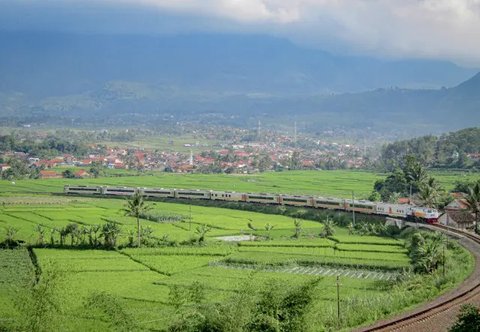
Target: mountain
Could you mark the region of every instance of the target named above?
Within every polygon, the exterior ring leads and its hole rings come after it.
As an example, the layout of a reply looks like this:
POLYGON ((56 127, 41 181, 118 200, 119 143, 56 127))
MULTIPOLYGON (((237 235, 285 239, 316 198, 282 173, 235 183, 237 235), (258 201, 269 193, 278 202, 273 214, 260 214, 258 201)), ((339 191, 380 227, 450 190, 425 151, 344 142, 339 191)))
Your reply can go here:
POLYGON ((358 92, 377 88, 397 86, 404 88, 437 88, 454 85, 474 74, 476 70, 458 67, 450 62, 418 59, 412 60, 390 61, 366 57, 333 55, 317 49, 310 49, 296 45, 284 39, 255 35, 212 35, 206 34, 165 36, 131 35, 89 35, 41 32, 0 32, 0 41, 2 48, 0 55, 0 91, 16 91, 32 96, 47 97, 81 93, 87 90, 99 89, 108 81, 129 81, 177 87, 188 90, 215 91, 245 93, 297 94, 358 92))
POLYGON ((56 34, 52 33, 2 32, 0 36, 2 47, 0 54, 0 119, 14 123, 42 123, 104 125, 147 123, 186 120, 210 124, 215 123, 242 126, 254 126, 260 119, 266 126, 290 128, 293 121, 297 121, 301 130, 313 132, 334 128, 356 129, 401 137, 443 132, 480 124, 480 74, 447 62, 424 60, 388 61, 364 57, 337 56, 322 51, 303 48, 285 40, 262 36, 234 35, 138 36, 56 34))

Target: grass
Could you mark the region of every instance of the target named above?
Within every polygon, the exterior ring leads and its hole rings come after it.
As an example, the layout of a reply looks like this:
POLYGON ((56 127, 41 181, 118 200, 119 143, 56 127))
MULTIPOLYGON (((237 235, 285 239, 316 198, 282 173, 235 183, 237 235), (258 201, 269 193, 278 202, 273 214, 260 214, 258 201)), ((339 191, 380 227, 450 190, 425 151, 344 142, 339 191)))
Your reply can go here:
MULTIPOLYGON (((372 190, 374 182, 385 177, 385 175, 366 171, 336 170, 334 171, 305 171, 271 172, 249 175, 203 174, 177 174, 158 172, 149 172, 152 175, 120 177, 107 177, 95 179, 60 179, 18 180, 13 183, 5 180, 0 181, 0 194, 8 196, 12 193, 62 193, 64 184, 86 185, 136 186, 141 187, 184 188, 192 188, 214 190, 222 190, 242 192, 261 192, 320 195, 346 198, 350 198, 353 190, 357 198, 367 198, 372 190)), ((435 172, 431 173, 447 189, 452 189, 456 180, 468 180, 480 179, 480 173, 456 173, 435 172)))
MULTIPOLYGON (((178 243, 196 236, 196 226, 208 225, 212 228, 204 245, 149 248, 126 248, 115 250, 81 250, 77 248, 33 248, 42 272, 55 269, 64 273, 58 293, 71 329, 93 330, 107 323, 84 308, 85 300, 94 292, 107 292, 115 297, 126 312, 133 317, 141 329, 161 330, 168 326, 175 314, 169 295, 171 286, 188 287, 196 280, 206 291, 206 302, 218 302, 226 299, 236 292, 241 292, 247 283, 258 287, 274 279, 291 288, 319 276, 292 273, 295 267, 320 267, 372 271, 392 274, 410 266, 403 241, 384 237, 349 235, 347 229, 336 227, 332 238, 320 238, 318 235, 324 227, 319 222, 303 220, 301 237, 294 240, 294 219, 286 216, 265 214, 254 212, 181 204, 155 202, 151 213, 162 213, 188 215, 192 212, 192 222, 164 223, 142 220, 142 227, 149 226, 157 237, 165 235, 178 243), (216 239, 218 235, 261 234, 266 223, 276 226, 269 234, 273 239, 235 243, 226 243, 216 239), (248 222, 260 230, 256 232, 247 227, 248 222), (283 268, 270 271, 264 269, 269 266, 283 268), (246 269, 238 268, 242 264, 250 267, 246 269)), ((54 227, 63 227, 72 221, 87 225, 101 224, 106 220, 117 220, 122 229, 119 244, 127 244, 127 232, 135 229, 135 218, 124 216, 121 210, 125 202, 117 199, 99 199, 78 197, 56 197, 49 205, 45 195, 24 195, 4 197, 9 201, 0 207, 0 242, 5 235, 6 227, 11 226, 20 229, 16 237, 30 244, 37 244, 37 235, 33 229, 40 224, 48 230, 54 227)), ((341 276, 342 301, 348 309, 348 327, 373 319, 370 314, 355 318, 354 303, 361 303, 369 298, 380 306, 385 305, 388 314, 438 294, 438 290, 423 294, 410 295, 416 288, 401 288, 408 296, 404 302, 394 301, 388 296, 393 288, 402 286, 394 281, 387 283, 375 279, 341 276)), ((0 313, 4 316, 15 315, 9 290, 22 280, 33 280, 33 268, 27 250, 0 250, 0 313)), ((326 323, 326 329, 331 329, 333 323, 327 314, 336 306, 336 281, 334 275, 321 276, 315 292, 314 308, 324 317, 324 322, 311 318, 318 330, 326 323)), ((383 314, 375 310, 376 318, 383 314)))

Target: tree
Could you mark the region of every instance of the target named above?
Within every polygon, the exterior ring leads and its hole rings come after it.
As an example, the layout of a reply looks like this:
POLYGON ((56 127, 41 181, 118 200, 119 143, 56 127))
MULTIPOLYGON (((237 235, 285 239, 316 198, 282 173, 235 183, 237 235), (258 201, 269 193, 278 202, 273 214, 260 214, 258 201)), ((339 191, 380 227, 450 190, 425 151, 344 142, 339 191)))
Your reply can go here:
POLYGON ((351 235, 355 234, 355 227, 353 223, 354 222, 350 222, 347 227, 349 235, 351 235))
POLYGON ((301 166, 301 161, 300 152, 296 150, 292 153, 292 154, 289 161, 289 169, 292 170, 296 170, 301 169, 302 165, 301 166))
POLYGON ((123 210, 126 215, 135 217, 137 222, 137 243, 138 247, 141 247, 141 238, 140 217, 141 215, 147 212, 151 209, 151 206, 147 205, 144 200, 143 195, 137 190, 132 197, 128 200, 123 210))
POLYGON ((436 234, 435 236, 426 238, 419 233, 413 234, 409 248, 409 257, 411 258, 415 272, 424 273, 430 273, 437 269, 439 265, 443 262, 442 246, 445 245, 441 234, 436 234))
POLYGON ((439 187, 436 181, 433 177, 430 177, 426 182, 421 184, 419 188, 418 197, 424 206, 426 206, 432 208, 437 207, 440 194, 439 191, 439 187))
POLYGON ((267 239, 271 239, 271 231, 274 227, 274 226, 268 223, 265 226, 265 230, 267 235, 267 239))
POLYGON ((379 192, 375 191, 371 191, 373 192, 369 195, 368 200, 374 202, 382 201, 381 200, 382 198, 379 192))
POLYGON ((2 172, 2 178, 8 180, 20 179, 29 178, 31 175, 31 170, 28 166, 27 162, 23 160, 15 158, 12 158, 7 162, 10 167, 10 168, 2 172))
POLYGON ((468 187, 468 193, 466 197, 465 198, 465 202, 470 212, 475 215, 475 232, 479 233, 478 226, 478 220, 480 209, 480 183, 478 182, 472 187, 468 187))
POLYGON ((62 172, 63 179, 64 178, 74 178, 75 176, 75 174, 70 170, 68 169, 62 172))
POLYGON ((101 236, 104 238, 104 243, 106 247, 111 248, 115 248, 117 239, 119 234, 120 234, 121 230, 117 223, 112 221, 109 221, 103 225, 102 230, 101 236))
POLYGON ((64 274, 57 269, 55 265, 49 264, 42 266, 42 274, 39 280, 34 282, 30 282, 17 290, 14 299, 14 304, 20 314, 21 319, 18 319, 19 331, 24 331, 43 332, 65 330, 61 327, 63 316, 61 311, 62 307, 58 297, 59 286, 64 278, 64 274))
POLYGON ((200 244, 203 244, 201 243, 205 242, 205 238, 206 234, 212 229, 207 225, 203 224, 202 225, 197 227, 196 230, 197 235, 198 233, 198 238, 197 242, 200 244))
POLYGON ((426 181, 428 176, 426 170, 422 165, 415 157, 410 155, 406 157, 405 165, 402 169, 403 172, 408 185, 412 187, 412 192, 417 193, 422 183, 426 181))
POLYGON ((95 177, 93 178, 98 178, 100 176, 104 174, 104 167, 102 163, 100 162, 92 162, 89 171, 89 173, 93 175, 95 177))
POLYGON ((324 223, 324 227, 321 233, 321 236, 324 237, 332 236, 334 234, 335 230, 334 225, 335 227, 335 225, 334 221, 330 219, 327 216, 327 219, 322 223, 324 223))
POLYGON ((93 225, 88 229, 88 233, 89 245, 95 247, 96 247, 100 244, 98 238, 99 240, 99 233, 101 229, 101 226, 97 225, 93 225))
POLYGON ((16 234, 18 233, 18 229, 15 228, 11 226, 8 226, 6 230, 6 238, 4 242, 6 248, 15 247, 18 243, 15 239, 16 234))
POLYGON ((73 246, 76 242, 76 238, 77 238, 79 233, 79 229, 78 224, 74 223, 69 223, 65 228, 65 233, 66 235, 70 235, 71 241, 71 245, 73 246))
POLYGON ((37 224, 35 228, 35 230, 38 234, 37 241, 37 245, 39 246, 43 246, 45 242, 45 230, 42 226, 37 224))
POLYGON ((125 332, 137 330, 138 328, 135 323, 133 319, 124 309, 121 303, 118 298, 112 295, 105 292, 95 292, 88 297, 84 305, 85 309, 88 311, 94 310, 98 310, 104 315, 113 331, 125 331, 125 332))
POLYGON ((480 309, 471 304, 466 304, 461 307, 459 315, 457 316, 457 320, 454 325, 450 327, 449 332, 480 332, 480 309))
POLYGON ((293 236, 293 237, 298 239, 299 238, 302 231, 302 226, 303 222, 302 221, 298 219, 294 219, 294 222, 295 232, 293 236))

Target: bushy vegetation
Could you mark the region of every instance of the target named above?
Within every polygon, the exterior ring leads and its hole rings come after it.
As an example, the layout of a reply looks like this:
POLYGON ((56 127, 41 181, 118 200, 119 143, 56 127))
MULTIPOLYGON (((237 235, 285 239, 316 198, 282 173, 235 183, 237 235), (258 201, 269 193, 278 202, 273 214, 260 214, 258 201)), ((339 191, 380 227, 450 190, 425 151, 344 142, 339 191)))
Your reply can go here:
POLYGON ((409 197, 412 201, 418 205, 434 208, 446 206, 452 199, 452 198, 434 177, 430 176, 421 162, 411 155, 407 155, 402 162, 401 166, 396 168, 383 180, 377 180, 374 185, 374 190, 371 196, 379 195, 383 201, 389 201, 392 203, 397 203, 399 197, 409 197))
POLYGON ((382 166, 391 171, 397 167, 402 165, 405 155, 413 155, 425 166, 447 168, 465 168, 480 167, 479 162, 469 158, 467 154, 480 152, 480 128, 469 128, 441 135, 440 137, 432 136, 426 136, 409 140, 394 142, 383 147, 381 157, 382 166))
MULTIPOLYGON (((124 200, 81 198, 66 198, 51 204, 43 204, 43 198, 34 199, 23 196, 1 207, 0 239, 6 238, 6 226, 14 225, 17 230, 13 238, 20 243, 19 249, 5 249, 0 252, 24 252, 21 260, 30 268, 20 269, 14 264, 1 264, 0 279, 13 280, 20 274, 33 283, 50 273, 59 275, 51 303, 61 303, 61 312, 46 308, 45 315, 60 316, 50 320, 37 330, 55 329, 112 330, 172 330, 203 331, 215 328, 248 331, 273 328, 277 331, 302 329, 308 331, 342 329, 365 323, 429 299, 450 288, 468 275, 472 265, 470 255, 452 242, 446 248, 446 272, 444 276, 440 264, 428 274, 413 274, 405 242, 395 231, 394 237, 378 236, 382 224, 374 219, 364 232, 360 219, 352 228, 350 215, 304 208, 264 207, 280 214, 264 214, 254 211, 230 210, 214 207, 158 202, 149 202, 151 215, 191 215, 191 219, 178 222, 159 222, 141 218, 141 249, 136 244, 136 216, 124 215, 124 200), (253 233, 258 239, 237 244, 220 242, 215 237, 253 233), (331 271, 351 272, 348 277, 340 277, 341 320, 336 319, 336 280, 331 271), (331 273, 321 276, 297 271, 318 268, 331 273), (30 254, 36 265, 31 264, 27 250, 21 249, 23 244, 34 246, 30 254), (309 220, 309 216, 316 217, 319 221, 309 220), (386 276, 380 279, 372 275, 386 276)), ((12 293, 0 289, 0 295, 8 294, 0 303, 0 314, 21 317, 23 310, 12 309, 12 293)), ((2 324, 10 329, 20 323, 15 319, 2 324)), ((408 238, 408 231, 401 236, 408 238)), ((421 234, 426 240, 430 235, 421 234)))
POLYGON ((450 327, 449 332, 480 332, 480 312, 479 308, 471 304, 466 304, 468 305, 463 305, 457 318, 457 320, 454 325, 450 327))

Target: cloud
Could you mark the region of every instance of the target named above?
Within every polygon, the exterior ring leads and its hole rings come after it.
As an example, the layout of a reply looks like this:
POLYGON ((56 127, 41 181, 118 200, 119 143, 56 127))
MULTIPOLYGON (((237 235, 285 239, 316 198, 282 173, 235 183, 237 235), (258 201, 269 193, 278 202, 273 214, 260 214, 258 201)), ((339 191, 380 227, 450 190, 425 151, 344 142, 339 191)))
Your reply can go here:
MULTIPOLYGON (((48 2, 51 9, 56 4, 64 10, 70 6, 75 6, 76 11, 85 11, 83 19, 93 13, 98 16, 98 12, 103 10, 104 16, 99 27, 108 26, 109 31, 124 31, 141 27, 152 32, 199 31, 243 31, 278 35, 287 37, 292 40, 323 48, 348 50, 356 53, 395 57, 420 57, 444 59, 480 66, 480 0, 82 0, 53 0, 48 2), (118 11, 119 7, 142 11, 143 14, 128 15, 128 10, 120 15, 118 11), (165 15, 178 18, 170 19, 168 25, 161 19, 154 20, 152 15, 165 15)), ((46 2, 38 0, 20 0, 26 7, 35 4, 43 7, 46 2)))

